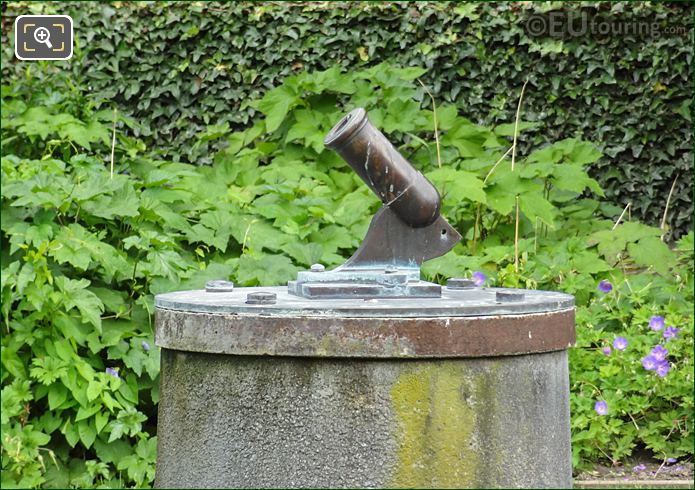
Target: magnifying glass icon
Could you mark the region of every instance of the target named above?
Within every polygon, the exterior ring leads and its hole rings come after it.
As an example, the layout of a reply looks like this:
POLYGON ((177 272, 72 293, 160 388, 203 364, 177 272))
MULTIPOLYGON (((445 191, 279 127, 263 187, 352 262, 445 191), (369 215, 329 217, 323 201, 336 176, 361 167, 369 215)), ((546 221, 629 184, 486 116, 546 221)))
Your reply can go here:
POLYGON ((50 41, 50 33, 48 29, 44 27, 38 27, 34 32, 34 38, 36 42, 46 44, 48 48, 52 49, 52 45, 50 41))

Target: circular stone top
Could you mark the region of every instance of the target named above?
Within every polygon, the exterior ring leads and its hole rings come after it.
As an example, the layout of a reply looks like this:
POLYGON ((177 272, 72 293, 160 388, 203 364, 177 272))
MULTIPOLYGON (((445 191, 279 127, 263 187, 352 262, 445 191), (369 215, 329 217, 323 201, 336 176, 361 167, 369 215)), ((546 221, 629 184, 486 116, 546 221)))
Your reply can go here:
POLYGON ((574 308, 574 297, 563 293, 546 291, 499 288, 484 288, 458 289, 442 287, 442 298, 325 299, 308 299, 289 294, 286 287, 253 287, 249 288, 236 288, 230 292, 209 292, 198 290, 172 292, 155 296, 155 308, 198 313, 222 313, 273 316, 384 318, 446 317, 503 315, 548 312, 574 308), (275 304, 249 304, 247 298, 250 293, 253 298, 257 293, 275 293, 277 298, 275 304), (520 293, 524 296, 519 300, 520 293))
POLYGON ((288 294, 287 287, 237 288, 230 292, 182 291, 156 295, 156 344, 172 350, 237 355, 261 355, 317 357, 418 358, 502 356, 567 349, 575 340, 573 296, 555 292, 493 288, 453 289, 442 287, 442 298, 372 299, 306 299, 288 294))

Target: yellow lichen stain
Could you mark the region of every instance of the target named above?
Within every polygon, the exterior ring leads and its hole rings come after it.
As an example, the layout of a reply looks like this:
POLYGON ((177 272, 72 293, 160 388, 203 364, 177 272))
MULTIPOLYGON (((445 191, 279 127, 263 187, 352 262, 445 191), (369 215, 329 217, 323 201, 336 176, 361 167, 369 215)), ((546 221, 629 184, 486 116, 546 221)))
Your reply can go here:
POLYGON ((455 361, 440 361, 417 366, 401 375, 390 391, 397 420, 398 462, 390 487, 440 488, 473 486, 475 481, 475 469, 478 463, 471 439, 475 421, 474 407, 470 405, 475 398, 475 382, 470 376, 466 376, 462 364, 455 361))

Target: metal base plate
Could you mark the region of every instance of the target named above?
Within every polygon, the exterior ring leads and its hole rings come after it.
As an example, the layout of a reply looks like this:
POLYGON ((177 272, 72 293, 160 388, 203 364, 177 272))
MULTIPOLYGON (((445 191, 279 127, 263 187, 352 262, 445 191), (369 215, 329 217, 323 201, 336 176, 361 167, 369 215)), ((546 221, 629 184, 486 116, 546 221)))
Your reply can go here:
POLYGON ((155 307, 181 311, 208 313, 223 313, 277 316, 309 316, 386 318, 391 317, 433 317, 478 316, 531 313, 556 311, 574 307, 574 297, 563 293, 546 291, 497 288, 458 289, 441 287, 441 297, 432 298, 308 299, 289 294, 286 287, 255 287, 251 288, 236 288, 231 292, 221 292, 209 293, 204 290, 181 291, 155 295, 155 307), (272 304, 247 304, 247 295, 260 292, 276 293, 276 302, 272 304), (498 301, 498 292, 513 292, 524 293, 523 301, 498 301))
POLYGON ((288 293, 308 299, 329 299, 352 298, 356 299, 379 298, 396 298, 400 297, 421 298, 439 298, 441 294, 441 285, 422 281, 409 281, 405 280, 388 283, 341 282, 310 282, 288 281, 288 293))

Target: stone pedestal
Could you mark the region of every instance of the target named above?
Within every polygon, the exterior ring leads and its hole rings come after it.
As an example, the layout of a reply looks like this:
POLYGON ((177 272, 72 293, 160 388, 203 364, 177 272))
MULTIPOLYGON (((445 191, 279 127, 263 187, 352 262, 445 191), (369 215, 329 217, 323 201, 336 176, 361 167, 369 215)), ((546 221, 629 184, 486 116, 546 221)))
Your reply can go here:
POLYGON ((162 348, 161 387, 158 427, 157 487, 242 487, 385 487, 570 488, 571 466, 567 349, 574 340, 573 297, 556 293, 523 290, 523 298, 493 289, 445 290, 442 299, 400 300, 305 300, 287 295, 285 288, 241 288, 228 293, 182 292, 157 296, 157 342, 162 348), (247 294, 260 291, 276 293, 275 304, 246 304, 247 294))

